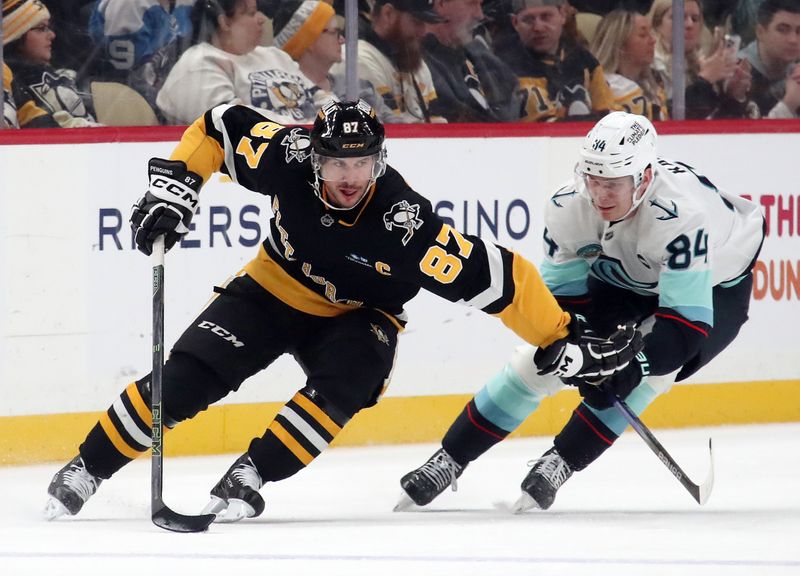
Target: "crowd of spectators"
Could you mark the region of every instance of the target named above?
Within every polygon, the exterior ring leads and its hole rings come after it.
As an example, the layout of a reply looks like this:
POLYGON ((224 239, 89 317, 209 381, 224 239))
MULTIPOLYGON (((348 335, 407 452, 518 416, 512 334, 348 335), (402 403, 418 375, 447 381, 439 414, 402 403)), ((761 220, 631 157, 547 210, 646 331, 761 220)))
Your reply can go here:
MULTIPOLYGON (((310 123, 325 100, 345 97, 344 0, 3 0, 4 88, 4 124, 10 127, 93 127, 104 121, 92 100, 97 84, 123 85, 152 112, 152 123, 187 125, 214 104, 243 102, 263 109, 280 123, 310 123)), ((672 0, 358 0, 358 95, 373 104, 384 123, 492 122, 593 120, 612 110, 627 110, 661 121, 673 117, 672 0)), ((686 118, 797 118, 800 112, 800 0, 684 0, 683 45, 686 118)))

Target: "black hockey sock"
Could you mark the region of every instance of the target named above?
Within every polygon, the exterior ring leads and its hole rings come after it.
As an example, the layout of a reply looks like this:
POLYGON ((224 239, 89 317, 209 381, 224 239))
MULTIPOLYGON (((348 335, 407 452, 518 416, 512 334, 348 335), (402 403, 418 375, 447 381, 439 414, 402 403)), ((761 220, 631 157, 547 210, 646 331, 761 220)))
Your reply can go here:
POLYGON ((267 429, 264 435, 251 441, 248 452, 263 481, 277 481, 290 477, 309 464, 322 452, 342 429, 349 419, 348 417, 329 404, 318 394, 310 393, 305 388, 300 391, 283 407, 267 429))
POLYGON ((570 419, 554 440, 554 445, 560 455, 574 471, 582 470, 595 460, 617 440, 618 436, 604 425, 582 402, 575 410, 570 419))
POLYGON ((149 404, 150 400, 147 390, 148 377, 127 386, 120 396, 100 418, 81 445, 79 451, 89 472, 101 478, 106 479, 131 461, 144 453, 151 445, 151 416, 149 404))
POLYGON ((511 433, 500 428, 490 422, 480 414, 473 399, 471 399, 453 423, 442 440, 442 445, 445 450, 459 465, 463 466, 476 459, 493 446, 507 437, 511 433))

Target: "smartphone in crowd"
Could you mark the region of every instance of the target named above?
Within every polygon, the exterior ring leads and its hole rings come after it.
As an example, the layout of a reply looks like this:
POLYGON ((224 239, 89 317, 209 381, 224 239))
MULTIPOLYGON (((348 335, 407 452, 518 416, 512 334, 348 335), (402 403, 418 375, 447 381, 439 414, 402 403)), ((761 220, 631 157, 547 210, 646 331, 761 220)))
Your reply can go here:
POLYGON ((731 34, 725 34, 723 38, 723 48, 726 61, 734 63, 738 61, 738 55, 741 45, 741 38, 739 35, 731 34))

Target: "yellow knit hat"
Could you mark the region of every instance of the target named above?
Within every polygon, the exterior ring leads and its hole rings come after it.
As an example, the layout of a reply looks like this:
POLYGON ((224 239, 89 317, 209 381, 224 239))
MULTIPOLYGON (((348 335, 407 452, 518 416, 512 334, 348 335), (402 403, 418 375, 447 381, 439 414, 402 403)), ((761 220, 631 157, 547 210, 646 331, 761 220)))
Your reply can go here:
POLYGON ((296 61, 317 39, 321 34, 326 25, 335 14, 333 7, 326 2, 313 0, 306 0, 293 12, 288 20, 280 27, 274 40, 275 46, 288 53, 296 61))
POLYGON ((46 20, 50 19, 50 14, 46 6, 39 0, 3 0, 2 11, 3 44, 6 45, 18 39, 31 29, 46 20))

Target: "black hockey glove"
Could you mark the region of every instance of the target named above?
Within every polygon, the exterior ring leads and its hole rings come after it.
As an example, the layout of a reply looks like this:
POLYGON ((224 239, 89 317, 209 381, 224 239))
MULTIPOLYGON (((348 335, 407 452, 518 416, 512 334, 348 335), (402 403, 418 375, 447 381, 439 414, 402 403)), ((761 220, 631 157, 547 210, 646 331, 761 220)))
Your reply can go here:
POLYGON ((145 194, 132 208, 130 222, 135 234, 135 242, 139 250, 147 255, 151 254, 154 240, 159 236, 165 236, 165 250, 169 250, 180 238, 189 232, 188 227, 197 208, 199 191, 203 181, 200 176, 188 170, 184 162, 152 158, 148 164, 149 182, 149 189, 145 194))
POLYGON ((577 384, 580 393, 586 404, 596 409, 602 410, 610 407, 614 404, 605 389, 610 390, 624 401, 629 395, 641 382, 643 377, 649 375, 649 364, 643 352, 639 352, 629 364, 622 370, 600 381, 582 381, 577 384))
POLYGON ((599 338, 588 326, 585 318, 577 314, 573 314, 569 327, 569 334, 544 348, 537 348, 534 359, 539 375, 551 374, 559 377, 567 383, 575 385, 578 380, 597 379, 611 375, 627 366, 643 346, 642 335, 632 321, 621 327, 607 339, 599 338))

